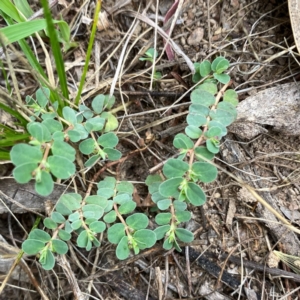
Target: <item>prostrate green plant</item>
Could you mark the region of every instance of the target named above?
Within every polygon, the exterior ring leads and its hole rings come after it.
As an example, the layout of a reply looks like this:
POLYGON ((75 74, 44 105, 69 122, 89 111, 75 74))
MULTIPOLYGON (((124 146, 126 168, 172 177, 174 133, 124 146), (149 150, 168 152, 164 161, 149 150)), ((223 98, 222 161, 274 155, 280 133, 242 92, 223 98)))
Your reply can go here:
POLYGON ((33 230, 29 235, 28 239, 23 243, 22 248, 28 255, 40 254, 39 261, 44 269, 49 270, 53 268, 55 263, 55 259, 53 253, 64 254, 68 251, 68 246, 66 242, 70 240, 73 232, 77 235, 77 245, 90 251, 92 246, 99 247, 100 242, 95 235, 103 232, 107 229, 106 224, 111 224, 117 220, 121 221, 108 228, 107 233, 108 240, 112 243, 117 245, 116 254, 119 259, 125 259, 129 256, 131 248, 136 255, 143 249, 152 247, 156 242, 156 234, 152 231, 145 228, 148 226, 149 221, 147 216, 141 213, 137 213, 131 214, 136 207, 136 203, 132 199, 132 194, 134 189, 132 184, 128 182, 118 182, 112 177, 107 177, 97 185, 98 188, 97 195, 88 196, 83 199, 79 194, 73 193, 65 194, 61 196, 54 210, 49 217, 44 219, 44 223, 45 227, 53 231, 52 237, 47 233, 39 229, 33 230), (132 214, 125 219, 124 215, 132 214))
POLYGON ((31 141, 27 144, 20 143, 14 146, 10 153, 11 162, 16 166, 13 172, 15 180, 19 183, 26 183, 35 178, 35 189, 40 195, 47 196, 53 191, 54 183, 54 179, 67 179, 74 175, 76 171, 75 161, 76 149, 67 142, 70 141, 74 143, 80 142, 79 149, 85 155, 92 155, 85 163, 85 167, 90 167, 101 159, 117 160, 121 157, 121 153, 114 148, 118 142, 118 137, 111 131, 117 128, 118 124, 117 119, 109 112, 105 111, 113 106, 115 101, 114 97, 99 95, 92 100, 92 110, 84 105, 80 105, 78 110, 67 106, 63 108, 62 112, 63 118, 59 117, 56 111, 57 105, 50 105, 49 101, 50 91, 46 88, 41 88, 36 93, 36 101, 28 96, 26 100, 27 104, 34 112, 36 116, 41 118, 41 121, 34 120, 27 124, 27 129, 31 136, 31 141))
MULTIPOLYGON (((158 55, 157 51, 153 48, 149 48, 145 53, 145 56, 138 59, 141 61, 148 61, 152 63, 153 64, 155 60, 158 56, 158 55)), ((154 71, 154 79, 157 80, 161 79, 162 77, 162 73, 155 70, 154 71)))
MULTIPOLYGON (((117 245, 116 254, 119 259, 126 259, 132 250, 136 255, 142 250, 153 246, 157 240, 164 239, 163 246, 166 249, 176 248, 180 252, 179 242, 190 243, 194 237, 192 233, 182 226, 191 219, 190 207, 203 205, 207 197, 200 184, 212 182, 217 176, 217 169, 211 162, 220 147, 220 139, 227 134, 227 126, 233 122, 236 116, 237 95, 234 90, 227 89, 230 78, 224 72, 230 64, 224 57, 218 57, 212 63, 205 61, 196 65, 198 85, 191 94, 191 99, 185 132, 176 135, 173 142, 174 147, 179 150, 178 157, 169 159, 163 167, 163 176, 149 175, 146 181, 155 206, 157 228, 153 231, 148 229, 149 218, 144 213, 135 213, 136 204, 133 200, 133 185, 125 181, 118 182, 114 177, 107 177, 97 184, 97 195, 69 193, 61 196, 50 216, 44 220, 44 226, 52 231, 52 235, 39 229, 34 229, 22 246, 24 252, 30 255, 39 254, 39 260, 43 268, 47 270, 52 269, 55 263, 54 253, 65 254, 68 250, 67 241, 76 238, 76 245, 89 251, 94 246, 101 246, 97 234, 106 232, 108 241, 117 245)), ((110 111, 115 101, 114 97, 99 95, 94 98, 90 107, 80 104, 78 108, 65 106, 60 115, 57 111, 58 104, 48 102, 50 93, 47 88, 37 90, 35 99, 27 96, 26 103, 35 115, 27 126, 31 139, 29 144, 17 144, 11 150, 11 160, 16 166, 13 172, 16 182, 25 183, 34 178, 36 191, 42 195, 49 195, 53 189, 55 179, 68 179, 76 173, 75 159, 76 151, 80 151, 83 155, 88 157, 84 164, 88 169, 100 160, 118 160, 122 154, 115 148, 118 143, 118 136, 113 132, 118 126, 117 120, 110 111)))
POLYGON ((156 215, 155 221, 160 226, 154 229, 158 240, 164 238, 163 247, 168 250, 173 247, 181 251, 177 240, 188 243, 192 241, 194 237, 191 232, 183 228, 179 227, 180 223, 187 222, 191 217, 190 212, 186 211, 188 203, 197 206, 204 205, 206 199, 205 193, 199 184, 213 182, 217 176, 217 168, 209 162, 219 151, 220 143, 220 139, 228 133, 226 127, 234 121, 237 115, 235 107, 238 103, 237 95, 235 91, 230 89, 226 90, 228 84, 230 80, 229 76, 223 73, 229 66, 229 61, 222 57, 218 57, 211 63, 208 61, 194 64, 197 72, 192 79, 196 82, 202 81, 191 94, 191 103, 186 120, 188 125, 185 129, 185 134, 181 133, 177 134, 174 139, 173 144, 180 152, 178 158, 172 158, 167 161, 163 168, 164 179, 156 175, 152 175, 148 176, 146 183, 149 187, 149 191, 159 210, 163 211, 167 210, 170 212, 161 212, 156 215), (218 92, 218 83, 222 83, 226 85, 218 92))

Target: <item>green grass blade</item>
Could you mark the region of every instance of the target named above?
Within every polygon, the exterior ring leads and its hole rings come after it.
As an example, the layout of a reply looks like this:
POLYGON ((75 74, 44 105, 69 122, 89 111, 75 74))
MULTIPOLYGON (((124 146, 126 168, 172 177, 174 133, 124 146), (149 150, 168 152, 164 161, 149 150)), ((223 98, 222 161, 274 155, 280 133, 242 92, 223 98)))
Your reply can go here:
POLYGON ((2 149, 0 149, 0 160, 10 160, 10 158, 9 151, 6 151, 2 149))
POLYGON ((75 105, 77 105, 79 104, 79 100, 83 89, 83 87, 88 69, 93 46, 96 32, 98 19, 99 13, 101 9, 101 5, 102 1, 100 0, 98 0, 96 5, 94 17, 92 29, 89 42, 85 63, 82 76, 81 77, 80 83, 79 87, 78 92, 75 99, 75 105))
POLYGON ((26 133, 27 134, 18 134, 12 135, 8 137, 6 137, 2 139, 0 139, 0 146, 3 147, 10 147, 14 145, 18 142, 23 141, 29 141, 30 134, 26 133))
MULTIPOLYGON (((58 74, 60 85, 62 92, 63 96, 67 99, 69 99, 69 94, 67 85, 66 74, 64 66, 64 63, 59 43, 52 18, 50 9, 49 8, 48 1, 46 0, 41 0, 42 5, 44 10, 44 15, 46 19, 47 25, 47 29, 50 40, 51 47, 55 61, 56 69, 58 74)), ((66 105, 62 99, 58 99, 60 107, 62 108, 66 105)))
POLYGON ((18 22, 22 22, 26 20, 21 16, 20 15, 15 5, 9 0, 1 0, 0 10, 2 11, 8 16, 14 20, 18 22))
POLYGON ((2 60, 0 60, 0 66, 2 73, 2 75, 5 81, 6 87, 6 88, 10 94, 11 92, 11 87, 7 77, 7 74, 4 67, 2 60))
MULTIPOLYGON (((32 67, 35 70, 46 79, 47 79, 47 77, 43 69, 37 60, 36 57, 29 46, 28 45, 24 39, 18 41, 18 42, 21 48, 29 63, 32 67)), ((0 11, 0 14, 4 19, 8 26, 9 28, 9 26, 14 24, 12 19, 0 11)), ((0 36, 1 44, 4 39, 2 38, 3 36, 0 31, 0 36)))
POLYGON ((7 40, 5 41, 5 45, 18 41, 46 28, 46 20, 42 19, 37 19, 39 20, 35 20, 23 22, 11 25, 5 27, 0 29, 0 33, 4 34, 7 40))
POLYGON ((28 0, 14 0, 15 5, 20 12, 27 18, 31 17, 32 16, 34 12, 33 11, 29 5, 27 1, 28 0))

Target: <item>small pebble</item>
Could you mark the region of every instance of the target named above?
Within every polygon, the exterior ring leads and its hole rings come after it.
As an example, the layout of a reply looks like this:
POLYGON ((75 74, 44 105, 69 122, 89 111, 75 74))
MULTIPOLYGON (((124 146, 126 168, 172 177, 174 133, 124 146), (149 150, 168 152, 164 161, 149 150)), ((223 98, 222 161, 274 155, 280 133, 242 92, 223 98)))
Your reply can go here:
POLYGON ((192 32, 187 41, 189 45, 199 45, 200 42, 203 38, 204 34, 204 30, 205 29, 197 27, 199 28, 197 28, 192 32))

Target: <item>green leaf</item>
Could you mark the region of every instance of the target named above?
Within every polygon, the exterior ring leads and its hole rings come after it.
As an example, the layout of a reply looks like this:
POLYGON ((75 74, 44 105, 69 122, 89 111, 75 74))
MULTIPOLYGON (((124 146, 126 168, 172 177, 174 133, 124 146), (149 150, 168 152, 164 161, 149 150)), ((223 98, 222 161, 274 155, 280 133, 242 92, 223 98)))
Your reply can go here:
MULTIPOLYGON (((105 180, 100 181, 97 185, 98 189, 103 188, 105 188, 114 189, 117 182, 115 178, 110 176, 107 176, 103 179, 105 180)), ((113 195, 112 193, 111 197, 113 195)))
POLYGON ((35 163, 35 164, 39 163, 42 159, 43 155, 39 147, 27 145, 27 144, 20 143, 20 144, 15 145, 10 152, 10 158, 13 164, 17 166, 26 163, 35 163))
POLYGON ((36 97, 37 101, 40 106, 40 107, 45 108, 49 101, 50 95, 50 91, 49 89, 45 87, 40 87, 36 92, 36 97))
POLYGON ((104 106, 105 96, 101 94, 99 95, 98 95, 93 99, 92 103, 92 107, 95 113, 100 114, 102 111, 104 106))
POLYGON ((79 194, 69 193, 61 196, 58 203, 56 207, 56 210, 60 212, 64 215, 70 215, 71 211, 70 213, 64 213, 58 210, 58 204, 62 204, 70 211, 76 210, 80 208, 82 199, 80 195, 79 194))
POLYGON ((205 132, 205 136, 209 138, 210 138, 219 137, 217 138, 221 137, 222 133, 222 129, 220 127, 216 127, 214 125, 212 128, 211 126, 207 132, 205 132))
POLYGON ((47 217, 48 218, 45 218, 43 222, 45 227, 49 229, 54 229, 58 227, 56 226, 58 226, 56 222, 54 222, 51 218, 47 217))
POLYGON ((158 56, 158 52, 153 48, 149 48, 145 53, 145 55, 151 58, 157 58, 158 56))
POLYGON ((126 225, 135 230, 144 229, 148 226, 149 222, 149 220, 147 216, 145 214, 141 213, 135 213, 126 218, 126 225))
MULTIPOLYGON (((5 40, 5 45, 15 42, 31 35, 37 31, 42 30, 46 28, 46 23, 44 19, 33 20, 24 22, 23 16, 21 20, 20 17, 19 17, 16 20, 21 23, 19 23, 1 28, 1 33, 5 35, 6 39, 5 40)), ((4 10, 5 6, 1 3, 1 10, 4 10)), ((15 17, 17 14, 17 9, 16 12, 15 17)), ((0 2, 4 2, 3 0, 0 2)))
POLYGON ((85 218, 96 218, 97 220, 101 218, 103 216, 104 210, 101 206, 93 204, 86 204, 88 205, 83 206, 82 210, 85 218))
POLYGON ((228 102, 223 102, 225 101, 218 103, 217 109, 223 110, 228 112, 232 114, 236 120, 237 115, 237 111, 235 107, 235 106, 228 102))
POLYGON ((18 165, 15 169, 14 167, 13 174, 14 178, 17 182, 22 184, 25 183, 29 182, 32 178, 33 177, 32 175, 33 171, 37 168, 37 164, 35 163, 25 163, 21 165, 18 165))
POLYGON ((95 247, 100 247, 101 244, 99 240, 95 238, 94 238, 92 242, 95 247))
POLYGON ((115 224, 109 228, 108 227, 107 233, 107 237, 110 243, 117 244, 119 243, 121 239, 125 236, 125 228, 123 224, 122 223, 119 223, 115 224))
POLYGON ((103 112, 101 115, 101 117, 106 119, 106 123, 104 132, 109 132, 115 130, 118 126, 118 121, 117 119, 112 113, 108 112, 103 112))
POLYGON ((48 172, 42 171, 41 172, 41 180, 39 181, 36 180, 35 184, 35 188, 36 192, 42 196, 47 196, 51 194, 53 190, 54 186, 54 183, 52 177, 48 172))
POLYGON ((210 113, 210 117, 214 120, 219 122, 225 126, 227 126, 231 124, 235 120, 235 116, 231 113, 222 109, 215 109, 217 110, 212 110, 210 113))
POLYGON ((52 133, 59 131, 62 131, 63 129, 63 127, 61 123, 55 120, 51 119, 47 119, 43 121, 42 124, 47 127, 51 134, 52 133))
POLYGON ((107 213, 112 210, 113 206, 113 201, 112 200, 108 200, 107 202, 107 206, 105 207, 104 212, 107 213))
POLYGON ((43 269, 45 270, 49 270, 53 269, 53 268, 55 264, 55 259, 53 253, 48 249, 43 253, 44 255, 40 257, 39 261, 41 264, 43 269))
POLYGON ((171 199, 165 199, 161 200, 156 203, 158 208, 161 210, 165 210, 169 208, 172 202, 171 203, 171 199))
POLYGON ((190 97, 193 104, 199 104, 208 107, 214 104, 215 102, 216 101, 214 96, 210 93, 204 90, 199 89, 195 89, 191 94, 191 96, 190 97))
POLYGON ((209 75, 211 71, 211 63, 207 60, 205 60, 201 62, 200 65, 200 75, 203 77, 205 77, 209 75))
POLYGON ((193 148, 194 144, 192 140, 184 134, 182 133, 180 133, 176 135, 173 142, 174 147, 178 149, 183 149, 187 150, 193 148))
POLYGON ((169 239, 166 239, 163 244, 163 248, 166 250, 171 250, 173 247, 173 242, 170 242, 169 239))
MULTIPOLYGON (((188 211, 177 211, 175 215, 178 222, 188 222, 191 218, 191 213, 188 211)), ((183 201, 182 203, 184 203, 183 201)))
POLYGON ((63 132, 56 132, 52 134, 52 139, 55 141, 64 141, 65 136, 63 132))
POLYGON ((188 243, 192 242, 194 240, 194 236, 193 233, 183 228, 178 228, 175 230, 175 234, 177 238, 183 242, 188 243))
POLYGON ((211 82, 205 82, 201 84, 196 87, 198 89, 204 90, 212 94, 213 95, 217 94, 218 90, 217 85, 215 83, 211 82))
POLYGON ((101 221, 97 221, 92 223, 89 225, 90 230, 91 230, 95 233, 99 233, 103 232, 106 228, 106 226, 104 222, 101 221))
POLYGON ((169 225, 165 225, 157 227, 154 231, 156 235, 157 240, 158 240, 162 239, 165 235, 170 229, 171 226, 169 225))
POLYGON ((152 200, 155 204, 156 203, 161 200, 165 199, 166 197, 162 195, 158 192, 156 192, 152 194, 152 200))
POLYGON ((210 140, 209 138, 206 142, 206 144, 208 151, 209 151, 214 154, 217 154, 219 151, 219 142, 216 140, 212 138, 210 140))
POLYGON ((68 245, 63 241, 57 239, 53 239, 52 242, 53 251, 54 251, 59 254, 62 255, 66 254, 68 251, 68 245))
POLYGON ((29 234, 28 239, 31 240, 37 240, 42 242, 45 243, 49 242, 51 240, 51 236, 46 232, 42 230, 38 229, 33 229, 29 234))
POLYGON ((56 177, 60 179, 67 179, 73 175, 74 175, 75 171, 76 171, 74 163, 64 157, 56 155, 55 155, 48 157, 47 163, 48 162, 51 173, 56 177))
POLYGON ((89 119, 88 119, 86 123, 85 122, 85 127, 88 132, 95 131, 101 131, 103 129, 105 122, 105 118, 97 116, 89 119))
POLYGON ((171 158, 169 159, 168 159, 163 168, 163 172, 166 177, 169 178, 177 177, 181 177, 188 171, 189 167, 188 163, 182 161, 177 159, 171 158))
POLYGON ((110 211, 110 212, 106 214, 103 218, 103 220, 107 223, 112 223, 116 221, 116 218, 117 216, 115 211, 110 211))
POLYGON ((230 103, 234 106, 237 106, 239 102, 238 99, 238 95, 234 90, 230 89, 226 90, 223 96, 223 101, 230 103))
POLYGON ((151 194, 155 194, 153 193, 158 192, 159 188, 159 184, 160 185, 162 181, 158 182, 156 182, 151 184, 149 187, 149 193, 151 194))
POLYGON ((191 203, 196 206, 198 206, 203 205, 206 201, 206 196, 202 189, 196 184, 192 182, 188 182, 185 188, 185 192, 186 196, 190 203, 191 203))
POLYGON ((192 82, 195 83, 199 82, 202 78, 199 72, 195 72, 197 73, 193 74, 192 78, 192 82))
POLYGON ((227 74, 220 74, 214 73, 213 75, 215 79, 219 81, 220 83, 225 84, 229 83, 230 79, 230 76, 227 74))
POLYGON ((132 199, 130 195, 126 194, 119 194, 113 198, 113 202, 118 204, 121 205, 131 200, 132 199))
POLYGON ((56 211, 54 212, 52 212, 51 217, 51 219, 55 222, 61 224, 59 223, 64 223, 66 220, 64 216, 60 213, 56 211))
POLYGON ((91 119, 89 118, 93 117, 94 114, 92 110, 86 106, 82 104, 80 105, 79 106, 79 111, 81 112, 85 119, 91 119))
POLYGON ((100 155, 96 154, 98 155, 94 155, 92 156, 85 162, 84 166, 90 168, 88 167, 92 167, 95 164, 101 159, 100 155))
POLYGON ((104 105, 105 109, 111 109, 113 106, 115 102, 115 96, 111 95, 105 95, 105 103, 104 105))
POLYGON ((60 212, 62 215, 66 215, 67 216, 71 214, 72 212, 71 210, 67 208, 64 204, 59 201, 58 201, 56 205, 56 211, 60 212))
POLYGON ((209 130, 212 127, 216 127, 220 128, 221 132, 220 130, 220 134, 219 136, 221 137, 227 135, 227 131, 226 126, 225 126, 219 122, 214 120, 213 120, 209 122, 208 125, 209 130))
POLYGON ((99 145, 100 145, 104 148, 114 148, 118 143, 118 138, 115 133, 111 132, 109 132, 100 136, 97 141, 99 145))
POLYGON ((120 240, 116 249, 116 255, 119 260, 122 260, 127 259, 130 253, 130 250, 128 244, 128 238, 129 237, 125 236, 120 240))
POLYGON ((59 229, 58 234, 58 235, 60 238, 61 239, 65 241, 69 241, 71 238, 71 234, 65 230, 61 229, 59 229))
POLYGON ((45 243, 39 240, 30 239, 26 239, 22 244, 22 249, 26 254, 30 255, 34 255, 36 254, 45 247, 45 243))
POLYGON ((202 130, 197 127, 193 125, 190 125, 185 128, 185 132, 187 135, 188 136, 193 139, 198 139, 202 134, 202 130))
POLYGON ((211 66, 212 70, 215 72, 217 71, 217 67, 219 63, 225 60, 226 62, 226 59, 224 57, 220 56, 218 57, 216 57, 212 63, 211 66))
POLYGON ((184 211, 187 207, 187 206, 186 202, 178 201, 180 200, 175 200, 173 203, 175 211, 177 212, 180 211, 184 211))
POLYGON ((74 132, 75 131, 80 134, 81 138, 82 139, 86 139, 88 137, 88 133, 84 126, 81 124, 75 124, 74 128, 74 132))
POLYGON ((93 196, 89 196, 85 198, 85 202, 89 204, 95 204, 100 206, 104 209, 107 205, 107 201, 108 202, 106 198, 99 195, 91 195, 93 196))
POLYGON ((127 214, 132 212, 136 207, 136 202, 132 201, 129 201, 125 203, 120 206, 119 209, 118 208, 120 214, 127 214))
POLYGON ((66 158, 67 159, 72 162, 76 159, 75 158, 76 151, 73 147, 66 143, 62 141, 54 141, 54 142, 51 148, 52 150, 53 155, 55 155, 66 158))
POLYGON ((172 214, 170 213, 161 213, 157 214, 155 218, 155 222, 159 225, 164 225, 169 224, 172 217, 172 214))
MULTIPOLYGON (((71 225, 72 231, 75 230, 79 230, 77 229, 81 228, 82 224, 82 220, 80 219, 81 220, 77 220, 73 222, 72 223, 71 225)), ((84 247, 86 247, 85 245, 84 247)))
POLYGON ((89 218, 85 219, 85 224, 88 225, 92 224, 94 222, 99 221, 95 218, 89 218))
POLYGON ((81 140, 81 136, 80 132, 79 132, 75 130, 68 130, 67 133, 70 140, 75 143, 81 140))
POLYGON ((109 148, 104 148, 103 150, 107 155, 109 160, 115 161, 116 160, 120 159, 122 157, 122 153, 119 151, 115 149, 109 148))
POLYGON ((181 177, 176 177, 167 180, 160 184, 159 188, 159 192, 162 196, 167 197, 175 196, 179 193, 178 189, 180 185, 184 179, 181 177))
POLYGON ((79 149, 81 153, 88 155, 92 153, 93 151, 94 153, 95 147, 95 141, 92 139, 87 139, 83 141, 79 144, 79 149))
MULTIPOLYGON (((98 186, 98 189, 97 194, 102 196, 108 199, 109 198, 114 195, 114 189, 112 188, 99 188, 98 186)), ((99 186, 99 183, 98 184, 99 186)))
POLYGON ((71 124, 74 125, 77 123, 77 119, 75 110, 74 110, 68 106, 64 106, 62 111, 64 119, 71 124))
POLYGON ((209 151, 208 150, 206 147, 202 146, 199 146, 195 148, 195 155, 197 159, 197 160, 202 161, 203 161, 203 160, 202 156, 203 157, 209 160, 213 159, 214 155, 214 154, 209 151))
POLYGON ((67 222, 66 220, 64 230, 65 231, 68 233, 72 233, 73 231, 73 227, 72 229, 71 224, 68 220, 67 222))
POLYGON ((82 248, 86 248, 88 245, 89 239, 88 234, 86 230, 83 230, 79 235, 77 239, 77 243, 78 247, 82 248))
POLYGON ((207 122, 207 117, 204 115, 200 113, 194 112, 190 112, 187 116, 186 120, 187 120, 188 125, 190 125, 198 127, 205 125, 207 122))
POLYGON ((152 231, 147 229, 141 229, 137 231, 136 231, 133 236, 134 240, 137 242, 138 246, 141 250, 148 248, 151 248, 156 242, 156 236, 155 232, 152 231))
MULTIPOLYGON (((201 123, 206 124, 207 119, 206 121, 207 116, 209 116, 210 109, 206 106, 199 104, 191 104, 189 108, 189 114, 194 115, 201 117, 205 117, 205 123, 203 119, 201 123)), ((192 123, 191 125, 193 125, 192 123)))
POLYGON ((224 60, 221 60, 217 63, 216 68, 216 70, 215 70, 217 74, 221 74, 222 73, 226 70, 228 69, 229 65, 230 65, 228 60, 226 59, 222 59, 224 60))
POLYGON ((134 188, 133 184, 127 181, 122 181, 117 184, 116 188, 119 193, 126 193, 130 195, 133 193, 134 189, 134 188))

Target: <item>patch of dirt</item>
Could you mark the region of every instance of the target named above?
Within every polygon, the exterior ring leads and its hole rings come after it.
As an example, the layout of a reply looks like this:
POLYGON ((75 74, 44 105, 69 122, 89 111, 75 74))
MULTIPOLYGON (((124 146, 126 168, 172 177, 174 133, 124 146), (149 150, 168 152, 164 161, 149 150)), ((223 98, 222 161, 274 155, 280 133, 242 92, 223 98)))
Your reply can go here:
MULTIPOLYGON (((192 220, 185 226, 196 235, 191 249, 185 248, 183 253, 172 252, 168 254, 158 246, 124 262, 116 261, 113 247, 104 241, 100 249, 93 249, 89 254, 72 248, 68 258, 81 290, 93 299, 236 299, 279 299, 297 287, 299 279, 289 280, 280 277, 282 270, 290 271, 282 264, 277 269, 264 271, 269 255, 273 249, 299 256, 300 250, 298 236, 289 228, 282 225, 249 190, 230 177, 228 173, 243 179, 280 214, 299 229, 300 188, 299 183, 299 136, 283 136, 280 132, 273 132, 270 126, 261 125, 262 131, 255 131, 255 137, 246 139, 232 133, 224 137, 221 154, 216 161, 223 169, 215 182, 204 186, 208 196, 207 203, 202 207, 194 208, 192 220), (224 261, 224 255, 238 257, 238 261, 224 261), (239 266, 242 260, 253 263, 250 267, 239 266), (198 263, 192 262, 201 254, 198 263)), ((103 2, 103 11, 107 12, 107 29, 97 32, 96 43, 85 90, 81 98, 87 103, 98 93, 109 93, 115 74, 120 70, 114 90, 117 100, 120 143, 117 148, 125 155, 137 149, 143 149, 117 166, 106 170, 101 176, 116 175, 118 179, 131 180, 135 186, 135 199, 138 203, 138 210, 148 214, 154 223, 150 209, 152 205, 144 182, 151 169, 175 153, 172 143, 175 134, 182 131, 188 99, 179 97, 192 86, 191 73, 183 57, 176 56, 176 61, 169 61, 163 52, 164 46, 162 38, 146 23, 133 17, 136 12, 144 13, 150 19, 155 21, 157 12, 158 26, 163 27, 163 17, 174 2, 169 0, 159 1, 158 8, 155 1, 112 1, 103 2), (163 77, 150 88, 151 64, 138 60, 148 48, 153 47, 155 39, 159 56, 156 70, 162 72, 163 77)), ((172 38, 193 63, 223 55, 231 62, 230 75, 233 81, 232 86, 238 93, 241 101, 267 88, 299 80, 298 54, 289 49, 294 43, 289 19, 287 3, 283 1, 215 0, 204 1, 186 0, 172 34, 172 38)), ((83 18, 92 19, 93 4, 83 5, 83 1, 60 1, 54 11, 58 16, 60 12, 68 23, 74 20, 72 32, 79 44, 78 48, 66 54, 65 61, 70 81, 77 84, 80 80, 91 27, 83 23, 83 18)), ((60 265, 56 267, 54 273, 46 272, 34 261, 26 259, 48 299, 75 299, 60 265)), ((1 296, 12 299, 22 296, 26 299, 41 299, 29 281, 20 282, 11 279, 10 283, 27 291, 7 286, 1 296)), ((14 220, 2 214, 0 227, 12 228, 12 235, 6 230, 0 232, 10 244, 13 236, 19 248, 23 238, 14 220)), ((19 73, 23 97, 37 89, 34 79, 23 73, 19 73)), ((29 230, 32 226, 32 214, 28 213, 18 220, 29 230)), ((72 83, 69 87, 75 95, 76 89, 72 83)), ((23 66, 17 59, 14 67, 23 66)), ((299 296, 295 290, 293 297, 299 296)), ((96 165, 95 172, 101 167, 96 165)))

